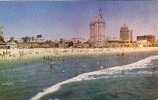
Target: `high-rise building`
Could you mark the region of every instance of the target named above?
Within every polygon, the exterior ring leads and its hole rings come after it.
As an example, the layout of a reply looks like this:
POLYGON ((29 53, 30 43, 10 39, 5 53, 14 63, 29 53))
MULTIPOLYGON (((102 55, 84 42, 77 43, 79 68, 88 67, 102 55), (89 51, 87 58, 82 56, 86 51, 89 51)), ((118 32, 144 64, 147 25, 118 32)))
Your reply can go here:
POLYGON ((95 20, 93 20, 90 24, 90 42, 93 47, 99 47, 103 46, 105 39, 105 20, 103 18, 102 11, 103 10, 99 9, 99 13, 96 17, 95 20))
POLYGON ((123 41, 130 41, 131 42, 133 38, 133 31, 131 29, 130 31, 128 27, 125 23, 120 29, 120 40, 123 41))

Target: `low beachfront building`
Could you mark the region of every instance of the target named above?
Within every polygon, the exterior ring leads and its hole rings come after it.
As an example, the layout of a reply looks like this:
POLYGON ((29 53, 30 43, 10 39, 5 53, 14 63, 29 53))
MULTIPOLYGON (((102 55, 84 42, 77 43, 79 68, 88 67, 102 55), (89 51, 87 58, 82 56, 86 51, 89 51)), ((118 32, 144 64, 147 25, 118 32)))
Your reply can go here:
POLYGON ((135 47, 136 46, 135 42, 131 42, 118 40, 108 40, 107 44, 106 42, 106 47, 113 47, 111 48, 120 47, 135 47))
POLYGON ((145 47, 154 46, 156 39, 154 35, 145 35, 141 36, 137 36, 137 42, 139 47, 145 47))
POLYGON ((9 49, 13 49, 17 48, 17 44, 16 40, 12 39, 10 39, 6 44, 6 48, 9 49))

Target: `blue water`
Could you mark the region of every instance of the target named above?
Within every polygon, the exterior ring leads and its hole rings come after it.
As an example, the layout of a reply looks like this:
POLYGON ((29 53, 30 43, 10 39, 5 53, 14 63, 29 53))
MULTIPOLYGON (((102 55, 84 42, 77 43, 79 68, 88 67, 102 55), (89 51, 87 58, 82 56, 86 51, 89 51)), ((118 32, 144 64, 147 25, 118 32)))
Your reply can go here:
POLYGON ((52 100, 49 98, 55 99, 53 98, 58 98, 58 100, 156 100, 157 97, 158 99, 158 88, 157 83, 158 85, 158 75, 154 76, 146 76, 128 77, 129 76, 118 78, 100 79, 96 80, 86 81, 75 83, 68 84, 63 86, 60 90, 54 93, 43 97, 41 100, 52 100))
POLYGON ((0 65, 0 100, 27 100, 38 93, 39 92, 48 87, 59 82, 63 81, 76 76, 79 74, 87 72, 94 71, 100 69, 100 66, 104 66, 104 68, 108 67, 112 67, 118 65, 122 65, 134 62, 144 58, 148 56, 156 54, 158 52, 153 52, 155 53, 135 53, 127 54, 124 56, 111 55, 107 56, 103 55, 93 56, 71 56, 56 58, 52 57, 52 61, 56 64, 54 64, 52 69, 50 69, 50 66, 47 61, 43 61, 41 60, 34 62, 29 62, 22 64, 16 64, 16 63, 12 65, 11 63, 3 64, 0 65))
MULTIPOLYGON (((114 74, 109 76, 107 74, 97 75, 91 75, 91 77, 93 76, 97 79, 93 80, 83 80, 79 82, 72 82, 65 84, 61 85, 61 88, 55 92, 53 93, 48 94, 42 97, 41 100, 49 100, 53 99, 58 98, 58 100, 154 100, 158 99, 158 72, 158 57, 155 59, 150 59, 152 60, 148 63, 144 62, 148 60, 145 60, 140 63, 127 65, 126 67, 138 66, 140 68, 135 68, 130 70, 126 70, 126 73, 123 74, 121 73, 114 74), (147 66, 143 68, 140 67, 143 66, 147 66), (144 72, 145 73, 140 73, 140 72, 144 72), (108 76, 108 77, 104 77, 104 76, 108 76)), ((84 76, 86 75, 85 73, 84 76)))

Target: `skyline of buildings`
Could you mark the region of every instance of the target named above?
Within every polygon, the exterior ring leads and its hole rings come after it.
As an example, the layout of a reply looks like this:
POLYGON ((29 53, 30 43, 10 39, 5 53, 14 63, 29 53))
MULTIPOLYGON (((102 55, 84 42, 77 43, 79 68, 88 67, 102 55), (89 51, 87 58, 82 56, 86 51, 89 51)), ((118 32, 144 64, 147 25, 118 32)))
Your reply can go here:
MULTIPOLYGON (((69 40, 75 41, 79 41, 80 40, 85 41, 89 41, 94 47, 96 46, 98 47, 103 45, 105 41, 106 42, 108 40, 113 40, 113 39, 108 37, 108 33, 105 31, 107 30, 106 26, 106 22, 103 15, 103 14, 101 7, 98 11, 98 15, 93 18, 94 19, 90 21, 89 28, 90 30, 88 34, 89 34, 89 39, 86 39, 86 40, 82 38, 78 37, 73 37, 69 40)), ((119 38, 116 40, 124 41, 128 41, 132 42, 133 40, 133 30, 129 29, 129 28, 126 24, 122 24, 124 25, 120 27, 120 29, 119 38)), ((5 35, 4 34, 3 30, 2 32, 3 28, 3 27, 0 27, 1 29, 0 31, 1 35, 5 35)), ((35 37, 31 37, 29 35, 28 38, 32 38, 29 40, 33 41, 31 40, 36 41, 33 39, 31 39, 35 37)), ((65 41, 65 40, 63 37, 62 39, 65 41)), ((151 34, 146 34, 149 35, 153 35, 151 34)), ((137 39, 137 35, 135 38, 137 39)), ((58 38, 58 40, 60 39, 62 38, 58 38)), ((18 41, 20 39, 19 37, 18 41)), ((27 36, 23 36, 26 37, 27 37, 27 36)), ((38 35, 37 33, 36 35, 38 35)), ((21 38, 23 38, 22 36, 21 38)), ((10 39, 9 37, 8 39, 10 39)), ((44 39, 43 40, 44 42, 44 39)))
POLYGON ((113 0, 115 1, 111 1, 107 0, 109 1, 96 2, 98 1, 90 2, 35 2, 8 2, 0 3, 0 25, 4 25, 5 36, 9 37, 13 36, 22 37, 27 35, 30 36, 36 34, 42 34, 47 38, 55 40, 56 39, 60 38, 64 38, 68 39, 73 37, 77 34, 79 34, 79 36, 83 36, 87 38, 89 38, 89 22, 98 11, 98 8, 102 8, 104 18, 106 21, 106 31, 109 36, 110 37, 119 38, 119 34, 120 28, 124 23, 128 25, 133 31, 133 36, 147 34, 153 34, 158 35, 158 25, 157 21, 158 15, 156 12, 158 8, 158 2, 154 1, 125 1, 123 0, 119 1, 113 0))
POLYGON ((142 6, 140 2, 134 2, 129 6, 129 2, 121 1, 120 2, 114 1, 110 1, 106 3, 108 4, 103 4, 99 2, 90 2, 89 5, 85 5, 83 2, 55 3, 55 6, 51 1, 50 3, 46 2, 43 5, 41 2, 35 3, 30 2, 30 5, 26 2, 18 3, 6 3, 2 8, 0 5, 0 12, 2 9, 2 13, 0 15, 0 23, 3 27, 0 27, 0 36, 4 38, 0 39, 5 41, 1 41, 6 44, 10 40, 16 39, 16 43, 26 43, 26 47, 29 43, 34 45, 30 47, 40 47, 41 43, 43 43, 43 45, 47 45, 48 42, 51 45, 55 45, 59 43, 59 47, 72 47, 72 43, 74 47, 106 47, 115 45, 114 47, 118 45, 122 46, 126 46, 128 47, 131 42, 135 44, 138 40, 140 44, 143 40, 151 41, 151 37, 154 41, 156 37, 156 32, 158 32, 158 25, 154 19, 157 14, 153 13, 156 8, 157 7, 153 7, 154 9, 150 9, 152 3, 150 1, 149 5, 145 4, 142 6), (10 13, 6 15, 4 12, 10 13), (8 38, 8 34, 12 33, 8 38), (146 13, 147 10, 150 14, 146 13), (145 6, 147 8, 141 8, 145 6), (9 32, 5 30, 11 30, 9 32))

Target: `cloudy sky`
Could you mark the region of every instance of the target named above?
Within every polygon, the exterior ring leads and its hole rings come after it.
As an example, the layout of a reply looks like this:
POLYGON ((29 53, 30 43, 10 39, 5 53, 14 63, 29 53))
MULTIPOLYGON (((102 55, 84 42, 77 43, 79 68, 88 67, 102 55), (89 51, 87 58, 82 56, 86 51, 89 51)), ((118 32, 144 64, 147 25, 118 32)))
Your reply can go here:
POLYGON ((89 37, 89 24, 91 20, 93 20, 98 13, 98 9, 102 7, 104 18, 106 22, 106 36, 113 38, 118 38, 120 27, 124 24, 128 24, 129 28, 133 30, 134 36, 138 35, 149 34, 154 34, 158 36, 158 0, 143 0, 139 1, 135 0, 136 1, 129 0, 131 1, 121 0, 117 1, 117 0, 112 1, 110 0, 104 1, 106 0, 83 0, 77 1, 53 1, 37 2, 33 1, 25 2, 27 1, 21 2, 14 2, 16 1, 9 2, 0 2, 0 25, 4 25, 5 36, 9 37, 13 36, 15 37, 19 37, 28 35, 32 36, 38 34, 43 34, 44 37, 51 39, 55 39, 64 38, 68 39, 74 37, 82 37, 86 39, 89 37))

